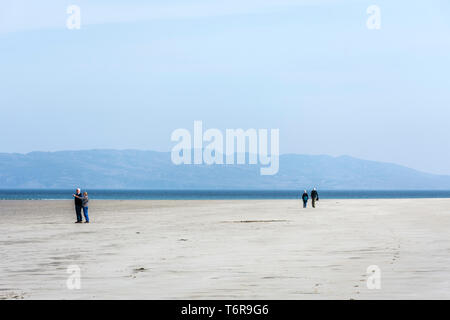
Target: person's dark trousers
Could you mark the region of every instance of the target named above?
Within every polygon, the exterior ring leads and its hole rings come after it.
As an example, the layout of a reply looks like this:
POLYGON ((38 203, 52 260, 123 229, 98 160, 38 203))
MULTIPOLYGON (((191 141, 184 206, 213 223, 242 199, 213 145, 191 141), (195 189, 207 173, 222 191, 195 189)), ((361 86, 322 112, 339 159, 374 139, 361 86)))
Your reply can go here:
POLYGON ((88 209, 88 207, 83 207, 83 214, 85 218, 86 222, 89 222, 88 209))
POLYGON ((312 201, 312 207, 315 208, 316 199, 313 198, 312 201))
POLYGON ((307 206, 307 201, 303 201, 303 208, 306 208, 307 206))
POLYGON ((81 213, 82 207, 80 206, 75 206, 75 209, 77 218, 77 222, 81 222, 82 221, 82 217, 81 213))

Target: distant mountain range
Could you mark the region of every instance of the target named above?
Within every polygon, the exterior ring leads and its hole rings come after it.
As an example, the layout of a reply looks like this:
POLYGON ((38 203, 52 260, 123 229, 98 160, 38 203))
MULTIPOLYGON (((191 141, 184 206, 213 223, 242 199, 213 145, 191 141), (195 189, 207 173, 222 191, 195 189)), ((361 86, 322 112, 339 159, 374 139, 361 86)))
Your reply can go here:
POLYGON ((269 189, 273 190, 290 189, 303 189, 315 186, 322 189, 356 189, 361 190, 394 189, 421 189, 441 189, 450 190, 450 176, 442 176, 425 173, 395 164, 363 160, 347 156, 334 157, 323 155, 308 155, 286 154, 280 156, 279 173, 273 176, 260 176, 259 165, 173 165, 169 152, 140 151, 136 150, 91 150, 87 151, 36 152, 25 154, 12 154, 0 153, 0 188, 72 188, 76 186, 93 189, 269 189))

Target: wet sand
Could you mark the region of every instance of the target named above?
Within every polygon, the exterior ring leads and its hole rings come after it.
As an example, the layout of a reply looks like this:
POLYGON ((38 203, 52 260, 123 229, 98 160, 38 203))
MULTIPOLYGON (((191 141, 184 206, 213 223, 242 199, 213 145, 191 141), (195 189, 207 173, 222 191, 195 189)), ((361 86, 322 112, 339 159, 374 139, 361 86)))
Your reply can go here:
POLYGON ((72 201, 0 201, 0 299, 413 299, 450 299, 450 199, 387 200, 321 200, 316 209, 302 209, 298 200, 110 201, 90 200, 91 224, 74 224, 75 216, 72 201), (375 264, 381 269, 381 289, 368 289, 366 283, 368 276, 366 268, 375 264), (71 265, 79 265, 81 272, 81 289, 69 290, 66 284, 69 275, 66 269, 71 265))

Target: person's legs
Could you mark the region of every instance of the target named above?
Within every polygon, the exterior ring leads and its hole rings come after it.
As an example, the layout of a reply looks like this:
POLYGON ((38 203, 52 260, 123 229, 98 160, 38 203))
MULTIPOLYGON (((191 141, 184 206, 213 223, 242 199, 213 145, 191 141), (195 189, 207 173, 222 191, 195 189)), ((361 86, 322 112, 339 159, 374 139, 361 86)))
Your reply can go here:
POLYGON ((81 210, 81 206, 75 206, 76 215, 77 219, 77 222, 81 222, 82 221, 81 210))
POLYGON ((307 201, 303 201, 303 208, 306 208, 307 206, 307 201))
POLYGON ((315 200, 313 197, 312 202, 312 207, 315 208, 315 200))
POLYGON ((88 208, 89 207, 83 207, 83 212, 86 222, 89 223, 88 208))

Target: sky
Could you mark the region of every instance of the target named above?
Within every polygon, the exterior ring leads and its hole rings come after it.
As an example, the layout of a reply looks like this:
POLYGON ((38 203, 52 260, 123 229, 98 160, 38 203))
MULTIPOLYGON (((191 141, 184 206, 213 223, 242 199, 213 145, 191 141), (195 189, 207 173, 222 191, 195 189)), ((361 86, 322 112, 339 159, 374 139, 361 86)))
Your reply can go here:
POLYGON ((348 155, 364 159, 396 163, 427 172, 450 175, 450 2, 446 0, 415 1, 265 0, 174 0, 123 1, 89 0, 1 0, 0 8, 0 152, 19 152, 94 149, 134 149, 170 151, 175 143, 170 140, 171 133, 178 128, 193 130, 194 120, 202 120, 204 128, 232 129, 239 128, 280 129, 280 153, 348 155), (380 7, 381 26, 380 30, 369 30, 366 25, 370 4, 380 7), (81 29, 67 29, 66 24, 70 4, 80 7, 81 29))

